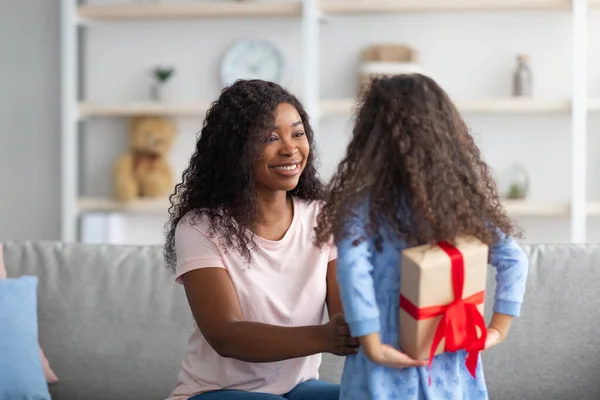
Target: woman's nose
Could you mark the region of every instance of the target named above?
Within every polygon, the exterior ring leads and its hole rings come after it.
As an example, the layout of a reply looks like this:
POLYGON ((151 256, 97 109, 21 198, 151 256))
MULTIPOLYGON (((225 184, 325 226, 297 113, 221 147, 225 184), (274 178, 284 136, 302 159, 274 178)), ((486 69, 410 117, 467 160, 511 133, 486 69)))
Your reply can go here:
POLYGON ((283 140, 282 141, 282 145, 280 149, 280 153, 281 155, 290 156, 296 154, 298 150, 296 145, 291 140, 287 139, 283 140))

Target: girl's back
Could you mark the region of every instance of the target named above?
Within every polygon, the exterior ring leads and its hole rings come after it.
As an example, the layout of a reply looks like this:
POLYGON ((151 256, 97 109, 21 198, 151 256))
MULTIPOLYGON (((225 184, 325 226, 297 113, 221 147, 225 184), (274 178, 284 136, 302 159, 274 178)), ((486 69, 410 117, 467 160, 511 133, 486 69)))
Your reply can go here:
POLYGON ((493 300, 495 313, 488 329, 488 347, 497 344, 506 336, 512 317, 519 314, 524 292, 528 264, 523 252, 512 238, 513 227, 501 206, 497 191, 488 169, 462 119, 444 91, 430 78, 416 74, 375 80, 363 99, 347 154, 332 182, 328 201, 321 215, 317 235, 322 243, 333 234, 338 248, 337 272, 345 314, 353 336, 358 337, 362 345, 359 355, 347 357, 342 380, 342 399, 486 399, 487 393, 481 363, 477 364, 476 378, 471 376, 465 365, 466 352, 445 353, 435 357, 430 372, 421 360, 412 360, 398 350, 398 318, 401 252, 405 247, 441 241, 452 242, 460 235, 473 235, 490 246, 490 262, 497 270, 497 289, 493 300))

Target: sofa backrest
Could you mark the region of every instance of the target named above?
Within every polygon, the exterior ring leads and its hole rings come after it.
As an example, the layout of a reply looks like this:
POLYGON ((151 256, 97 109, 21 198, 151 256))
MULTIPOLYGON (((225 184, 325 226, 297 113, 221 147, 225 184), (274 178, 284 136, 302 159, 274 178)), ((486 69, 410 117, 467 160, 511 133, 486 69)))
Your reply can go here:
MULTIPOLYGON (((570 245, 540 245, 524 246, 530 262, 526 293, 521 316, 514 320, 507 340, 499 346, 483 353, 484 371, 491 399, 563 399, 596 400, 600 398, 600 245, 570 245)), ((490 270, 487 294, 486 315, 490 317, 494 288, 494 271, 490 270)))
MULTIPOLYGON (((54 400, 164 399, 173 388, 194 325, 182 286, 174 283, 173 276, 164 266, 160 247, 98 246, 44 242, 5 243, 4 256, 9 277, 30 274, 39 276, 39 317, 40 342, 60 382, 50 387, 54 400)), ((600 394, 600 245, 537 245, 523 247, 531 260, 526 295, 521 317, 516 318, 506 343, 483 353, 484 369, 491 399, 561 399, 598 400, 600 394)), ((323 379, 339 382, 343 359, 325 354, 321 375, 323 379)), ((486 315, 489 320, 494 290, 494 269, 490 267, 486 300, 486 315)))
POLYGON ((182 286, 174 282, 173 275, 164 266, 160 247, 121 247, 52 243, 9 243, 4 244, 4 255, 8 276, 35 275, 39 277, 38 300, 39 337, 41 345, 53 369, 60 381, 49 387, 54 400, 165 399, 174 388, 189 336, 193 329, 193 322, 182 286))

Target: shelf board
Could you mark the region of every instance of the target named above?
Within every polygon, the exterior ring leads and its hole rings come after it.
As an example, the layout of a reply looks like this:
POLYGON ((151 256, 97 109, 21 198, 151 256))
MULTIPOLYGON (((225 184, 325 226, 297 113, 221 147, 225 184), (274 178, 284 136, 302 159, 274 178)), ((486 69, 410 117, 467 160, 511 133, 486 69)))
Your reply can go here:
POLYGON ((128 117, 144 115, 147 116, 153 115, 176 116, 193 116, 204 117, 205 114, 210 104, 206 102, 189 103, 185 104, 154 102, 142 102, 124 103, 120 104, 116 103, 111 104, 107 103, 92 103, 84 102, 79 104, 79 117, 128 117))
MULTIPOLYGON (((588 98, 587 101, 587 106, 589 111, 600 111, 600 98, 588 98)), ((599 4, 600 4, 600 0, 599 0, 599 4)))
MULTIPOLYGON (((155 214, 166 213, 170 205, 168 198, 149 199, 139 200, 129 203, 121 203, 109 198, 93 197, 80 197, 78 201, 79 211, 84 212, 115 213, 138 214, 155 214)), ((503 204, 508 214, 512 217, 556 217, 569 216, 570 208, 568 203, 549 203, 515 200, 504 200, 503 204)), ((594 209, 598 216, 600 214, 600 203, 597 203, 594 209)))
POLYGON ((558 113, 568 113, 571 109, 571 101, 558 99, 553 100, 518 98, 500 98, 498 99, 464 100, 457 100, 456 103, 460 111, 466 113, 558 113))
POLYGON ((347 98, 343 99, 324 100, 320 102, 321 115, 330 115, 349 114, 353 114, 355 110, 356 104, 356 100, 352 98, 347 98))
POLYGON ((593 217, 599 217, 600 215, 600 202, 598 201, 592 201, 587 203, 587 215, 593 217))
POLYGON ((128 203, 121 203, 110 198, 94 197, 80 197, 78 200, 78 207, 80 212, 101 212, 108 213, 117 212, 122 213, 149 214, 154 214, 167 213, 170 204, 167 198, 147 199, 138 200, 128 203))
POLYGON ((81 5, 77 7, 78 18, 85 20, 152 20, 218 18, 239 17, 270 17, 301 16, 301 1, 275 1, 267 0, 245 1, 231 1, 219 0, 219 1, 190 4, 186 3, 176 4, 117 4, 95 5, 81 5))
POLYGON ((541 202, 525 200, 504 200, 503 205, 510 217, 569 217, 570 213, 570 204, 566 202, 541 202))
MULTIPOLYGON (((79 106, 79 117, 129 117, 141 115, 154 115, 203 117, 211 104, 207 102, 177 103, 157 102, 106 103, 82 102, 79 106)), ((471 114, 535 114, 568 113, 571 109, 571 100, 550 100, 507 98, 501 99, 457 100, 456 104, 461 112, 471 114)), ((344 115, 353 113, 356 102, 353 98, 322 100, 320 104, 322 115, 344 115)), ((600 98, 589 98, 587 108, 591 111, 600 111, 600 98)))
MULTIPOLYGON (((569 112, 571 108, 569 100, 545 100, 531 99, 509 98, 503 99, 460 100, 456 100, 456 104, 460 112, 474 114, 494 114, 507 113, 524 114, 547 113, 565 113, 569 112)), ((327 100, 321 102, 321 112, 325 115, 348 114, 352 113, 356 103, 354 99, 340 99, 338 100, 327 100)))
POLYGON ((321 3, 321 9, 324 13, 335 14, 354 14, 404 12, 436 12, 459 11, 518 11, 541 10, 570 10, 572 5, 571 0, 323 0, 321 3))

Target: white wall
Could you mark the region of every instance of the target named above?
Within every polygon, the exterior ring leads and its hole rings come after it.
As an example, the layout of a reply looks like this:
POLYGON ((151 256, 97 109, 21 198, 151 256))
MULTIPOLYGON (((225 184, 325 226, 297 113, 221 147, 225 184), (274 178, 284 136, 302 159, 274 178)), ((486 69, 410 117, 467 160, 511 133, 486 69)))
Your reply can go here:
POLYGON ((12 239, 60 239, 60 194, 59 87, 59 0, 0 0, 0 241, 12 239))
MULTIPOLYGON (((515 53, 524 52, 531 55, 535 82, 535 96, 542 98, 569 98, 571 88, 571 18, 567 12, 473 13, 427 14, 335 18, 322 26, 321 59, 321 94, 325 99, 351 96, 356 86, 356 70, 359 51, 366 45, 376 42, 402 42, 418 48, 424 68, 455 98, 501 97, 509 95, 515 53)), ((242 37, 253 36, 270 39, 283 50, 295 70, 289 89, 301 93, 301 27, 299 19, 285 19, 245 20, 241 19, 158 22, 120 22, 95 25, 88 30, 84 38, 85 95, 88 100, 110 102, 146 99, 148 85, 147 70, 155 64, 173 64, 177 74, 169 84, 168 95, 172 100, 213 100, 221 88, 218 76, 219 62, 227 46, 242 37)), ((570 189, 570 119, 568 115, 507 116, 466 116, 491 166, 500 175, 515 161, 527 167, 531 176, 530 199, 546 201, 568 201, 570 189)), ((123 119, 93 119, 86 122, 82 140, 83 180, 82 194, 105 196, 110 193, 110 168, 118 152, 125 150, 126 125, 123 119)), ((343 153, 351 125, 350 117, 325 117, 316 127, 324 179, 329 177, 343 153)), ((522 218, 518 222, 525 230, 528 242, 565 242, 569 240, 569 219, 522 218)), ((127 217, 124 236, 132 243, 161 243, 165 216, 127 217)), ((178 119, 179 137, 170 158, 178 174, 186 165, 201 123, 199 119, 178 119)), ((50 161, 32 168, 43 172, 44 193, 49 192, 48 201, 56 211, 58 203, 58 143, 46 142, 44 157, 50 161)), ((596 151, 600 145, 594 134, 599 122, 595 115, 589 121, 589 152, 588 199, 600 200, 597 169, 600 161, 596 151)), ((52 98, 56 93, 58 70, 55 59, 45 53, 58 53, 58 45, 52 39, 40 50, 44 56, 41 63, 49 64, 43 98, 52 98)), ((44 213, 41 206, 44 202, 36 198, 38 217, 51 233, 43 234, 49 237, 58 233, 57 212, 44 213)), ((597 52, 590 51, 590 95, 600 95, 598 88, 600 75, 595 73, 600 60, 597 52)), ((58 16, 58 1, 50 3, 37 0, 37 10, 53 9, 42 16, 30 11, 28 21, 35 18, 46 21, 48 15, 58 16)), ((595 38, 600 37, 600 14, 595 11, 590 19, 590 50, 599 45, 595 38)), ((589 241, 600 239, 600 219, 589 219, 589 241)), ((17 214, 23 200, 12 200, 12 205, 2 208, 6 218, 17 214)), ((56 104, 48 104, 38 115, 53 115, 55 125, 58 119, 56 104)), ((0 39, 26 29, 13 24, 11 30, 0 39)), ((28 226, 22 233, 32 237, 40 230, 28 226)), ((30 102, 39 94, 33 89, 27 93, 30 102)), ((2 87, 15 80, 2 76, 2 87)), ((10 142, 12 150, 8 152, 12 158, 18 146, 10 142)), ((14 190, 22 185, 19 181, 7 186, 14 190)), ((21 127, 18 122, 13 122, 8 130, 21 127)), ((38 132, 41 128, 32 127, 27 133, 38 132)), ((27 30, 40 24, 27 23, 27 30)), ((51 35, 51 30, 46 27, 43 35, 51 35)), ((7 141, 7 135, 1 132, 0 138, 7 141)), ((35 140, 49 139, 41 134, 35 140)), ((0 176, 11 176, 2 169, 0 176)), ((16 9, 19 2, 9 2, 16 9)), ((16 121, 28 120, 24 115, 16 121)))

